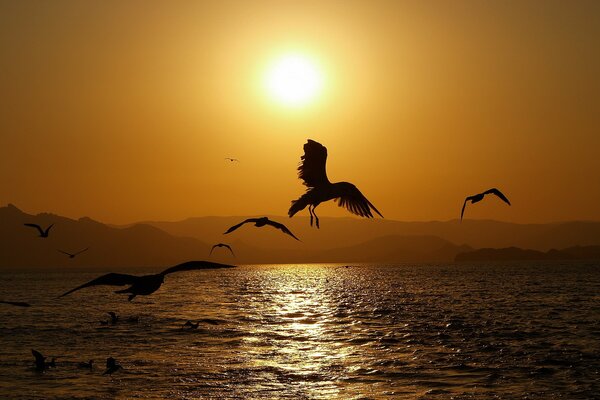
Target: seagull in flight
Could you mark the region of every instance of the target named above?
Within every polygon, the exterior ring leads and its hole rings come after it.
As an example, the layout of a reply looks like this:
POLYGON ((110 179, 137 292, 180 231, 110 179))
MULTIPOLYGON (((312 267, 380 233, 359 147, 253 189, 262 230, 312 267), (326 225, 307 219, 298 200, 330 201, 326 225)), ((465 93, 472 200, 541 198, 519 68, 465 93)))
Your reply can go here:
POLYGON ((239 162, 239 160, 235 158, 226 157, 225 159, 230 161, 231 162, 239 162))
POLYGON ((223 243, 219 243, 214 245, 213 245, 209 254, 209 256, 212 254, 213 250, 217 247, 224 247, 228 249, 235 258, 235 255, 232 249, 229 245, 223 243))
POLYGON ((474 195, 466 197, 461 212, 461 221, 462 221, 466 205, 469 200, 472 204, 476 203, 482 200, 486 194, 494 194, 510 206, 511 204, 507 197, 499 190, 495 188, 493 188, 484 192, 474 195))
POLYGON ((171 273, 194 270, 232 268, 236 266, 203 261, 189 261, 169 268, 159 273, 155 274, 140 276, 116 273, 110 273, 103 275, 84 284, 68 291, 59 297, 65 296, 71 293, 84 288, 93 286, 104 285, 119 286, 130 285, 130 287, 122 290, 115 291, 115 293, 129 293, 128 301, 132 301, 137 295, 150 295, 159 289, 163 283, 166 275, 171 273))
POLYGON ((32 306, 28 303, 24 302, 2 301, 0 300, 0 303, 5 304, 7 304, 20 307, 28 307, 32 306))
POLYGON ((340 207, 344 207, 353 214, 363 217, 372 218, 373 216, 371 209, 383 218, 383 216, 375 207, 360 191, 357 187, 348 182, 343 182, 331 183, 327 177, 326 170, 327 148, 317 142, 309 139, 304 146, 304 154, 301 158, 301 162, 298 168, 298 176, 308 188, 305 194, 293 201, 288 213, 289 217, 293 217, 298 212, 308 206, 310 215, 310 225, 313 226, 313 216, 316 223, 316 227, 319 228, 319 219, 315 212, 316 207, 323 202, 334 199, 340 207))
POLYGON ((113 357, 108 357, 106 363, 106 368, 107 368, 103 374, 101 375, 110 375, 120 369, 124 368, 119 364, 117 362, 113 357))
POLYGON ((39 237, 46 238, 47 238, 50 230, 53 226, 55 224, 52 224, 45 229, 47 230, 43 230, 38 224, 29 223, 25 223, 24 225, 30 227, 36 228, 39 232, 39 237))
POLYGON ((88 250, 90 248, 86 248, 84 249, 79 251, 75 253, 71 253, 63 251, 59 249, 56 250, 58 251, 68 256, 69 256, 70 259, 72 259, 78 255, 88 250))
POLYGON ((240 227, 244 224, 249 223, 254 223, 256 227, 262 227, 268 225, 280 230, 286 234, 290 235, 296 240, 300 241, 286 226, 282 224, 268 219, 268 217, 262 217, 260 218, 250 218, 240 223, 229 228, 224 234, 228 234, 232 232, 240 227))

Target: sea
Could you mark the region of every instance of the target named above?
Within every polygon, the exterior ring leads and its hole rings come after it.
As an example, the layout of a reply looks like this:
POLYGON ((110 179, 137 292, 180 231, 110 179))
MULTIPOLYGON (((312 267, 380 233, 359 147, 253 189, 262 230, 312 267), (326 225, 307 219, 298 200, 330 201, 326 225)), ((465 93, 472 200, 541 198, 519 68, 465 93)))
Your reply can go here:
MULTIPOLYGON (((347 264, 273 265, 247 265, 225 270, 191 271, 169 275, 156 293, 127 302, 127 295, 113 293, 119 287, 90 287, 59 298, 60 294, 100 275, 96 272, 0 272, 0 300, 26 301, 32 304, 27 309, 0 303, 0 399, 570 399, 600 399, 600 264, 592 262, 564 263, 412 264, 385 265, 347 264), (55 361, 55 367, 39 372, 34 369, 32 348, 55 361), (116 359, 123 369, 104 376, 108 356, 116 359), (78 363, 94 359, 93 370, 79 368, 78 363), (200 323, 196 329, 183 326, 187 320, 200 323), (110 310, 120 316, 115 324, 110 323, 110 310)), ((163 267, 145 271, 133 270, 137 274, 157 272, 163 267)))

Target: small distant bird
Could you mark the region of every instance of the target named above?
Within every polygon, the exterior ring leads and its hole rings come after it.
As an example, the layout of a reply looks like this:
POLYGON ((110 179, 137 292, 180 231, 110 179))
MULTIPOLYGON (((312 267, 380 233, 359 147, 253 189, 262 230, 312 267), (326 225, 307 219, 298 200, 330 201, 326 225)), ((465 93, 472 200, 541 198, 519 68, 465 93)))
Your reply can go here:
POLYGON ((93 360, 91 359, 87 362, 82 362, 78 363, 78 368, 84 369, 88 369, 92 370, 93 368, 93 360))
POLYGON ((511 204, 507 197, 495 187, 484 192, 474 195, 466 197, 461 212, 461 221, 462 221, 466 205, 469 200, 472 204, 476 203, 482 200, 486 194, 494 194, 510 206, 511 204))
POLYGON ((219 243, 214 245, 213 245, 209 254, 209 256, 212 254, 213 250, 217 247, 224 247, 228 249, 235 258, 235 255, 232 249, 229 245, 223 243, 219 243))
POLYGON ((31 223, 26 223, 23 225, 30 227, 36 228, 39 232, 39 237, 46 238, 47 238, 50 230, 53 226, 55 224, 52 224, 45 229, 47 230, 43 230, 39 225, 31 223))
POLYGON ((59 249, 56 250, 58 251, 68 256, 69 256, 70 259, 72 259, 78 255, 88 250, 90 248, 86 248, 84 249, 79 251, 75 253, 71 253, 63 251, 59 249))
POLYGON ((310 225, 313 226, 313 216, 316 223, 316 227, 319 228, 319 219, 315 212, 316 208, 320 203, 334 199, 340 207, 344 207, 352 213, 362 217, 373 218, 372 210, 383 218, 383 216, 375 207, 360 191, 357 187, 348 182, 343 182, 331 183, 327 177, 326 170, 327 148, 317 142, 309 139, 304 146, 304 154, 301 158, 301 163, 298 168, 298 176, 308 188, 305 194, 293 201, 288 213, 290 218, 307 206, 309 207, 310 219, 310 225))
POLYGON ((81 289, 88 287, 102 285, 120 286, 127 285, 131 285, 128 289, 115 291, 115 293, 130 293, 128 300, 130 301, 138 295, 150 295, 159 289, 163 283, 166 275, 172 273, 184 271, 229 268, 233 268, 236 266, 203 261, 190 261, 169 268, 157 274, 138 276, 116 273, 108 273, 82 285, 66 292, 58 297, 62 297, 81 289))
POLYGON ((0 301, 0 303, 5 304, 14 305, 12 306, 26 307, 30 307, 31 305, 29 303, 23 302, 3 301, 0 301))
POLYGON ((35 362, 35 369, 38 371, 43 371, 51 367, 53 367, 52 368, 56 366, 55 362, 55 358, 52 358, 52 361, 48 362, 45 361, 47 357, 45 357, 39 352, 33 349, 31 349, 32 355, 33 355, 35 359, 34 364, 35 362))
POLYGON ((239 162, 239 161, 238 159, 226 157, 225 159, 230 161, 231 162, 239 162))
POLYGON ((260 218, 250 218, 240 223, 229 228, 224 234, 228 234, 232 232, 240 227, 246 223, 255 223, 255 227, 262 227, 266 225, 269 225, 284 232, 285 233, 291 236, 295 239, 299 241, 299 239, 284 225, 280 223, 273 221, 269 220, 268 217, 262 217, 260 218))
POLYGON ((114 325, 115 324, 118 322, 119 318, 119 316, 114 312, 111 311, 107 313, 109 314, 111 318, 110 323, 114 325))
POLYGON ((101 375, 110 375, 119 370, 124 368, 119 364, 117 362, 113 357, 109 357, 106 361, 106 368, 107 368, 103 374, 101 375))
POLYGON ((184 328, 189 326, 190 330, 197 329, 199 327, 200 323, 200 322, 193 323, 191 320, 188 320, 183 326, 184 328))

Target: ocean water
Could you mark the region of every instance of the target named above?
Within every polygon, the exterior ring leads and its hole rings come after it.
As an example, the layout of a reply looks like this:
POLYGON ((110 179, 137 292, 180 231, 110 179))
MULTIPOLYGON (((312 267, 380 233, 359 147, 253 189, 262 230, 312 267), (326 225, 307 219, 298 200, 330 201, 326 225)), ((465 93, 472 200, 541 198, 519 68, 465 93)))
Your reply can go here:
POLYGON ((0 299, 31 302, 30 309, 0 304, 0 399, 197 399, 385 399, 600 399, 600 265, 596 263, 562 264, 513 264, 477 265, 299 265, 245 266, 230 270, 199 271, 168 275, 162 289, 150 296, 141 296, 129 303, 124 295, 113 294, 114 287, 87 288, 58 300, 56 296, 95 277, 99 273, 0 273, 0 299), (41 373, 34 371, 31 348, 56 359, 56 367, 41 373), (105 361, 111 355, 125 368, 110 376, 103 376, 105 361), (116 325, 103 325, 111 310, 121 317, 116 325), (77 363, 93 359, 96 364, 92 371, 79 369, 77 363), (181 329, 187 319, 201 322, 197 330, 181 329))

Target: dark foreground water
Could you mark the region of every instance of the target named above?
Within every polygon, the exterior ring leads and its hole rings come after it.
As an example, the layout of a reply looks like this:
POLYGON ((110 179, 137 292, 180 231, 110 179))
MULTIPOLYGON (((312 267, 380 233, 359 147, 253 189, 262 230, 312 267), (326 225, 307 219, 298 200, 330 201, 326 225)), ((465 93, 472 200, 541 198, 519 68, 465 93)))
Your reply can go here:
POLYGON ((94 273, 0 273, 0 299, 30 301, 33 307, 19 308, 0 304, 0 398, 36 399, 69 398, 128 398, 363 399, 397 398, 402 399, 600 399, 600 265, 591 264, 433 265, 365 266, 313 265, 243 266, 233 270, 198 271, 169 275, 160 291, 148 297, 139 297, 129 304, 124 295, 113 295, 111 287, 89 288, 57 300, 56 296, 98 275, 94 273), (40 374, 32 369, 31 348, 57 359, 57 367, 40 374), (102 376, 106 358, 113 355, 125 368, 112 376, 102 376), (108 319, 106 311, 116 311, 122 318, 116 325, 102 325, 99 321, 108 319), (188 319, 201 321, 198 330, 181 330, 182 324, 188 319), (77 363, 93 359, 98 365, 91 371, 78 369, 77 363), (126 320, 130 317, 140 317, 138 322, 126 320))

